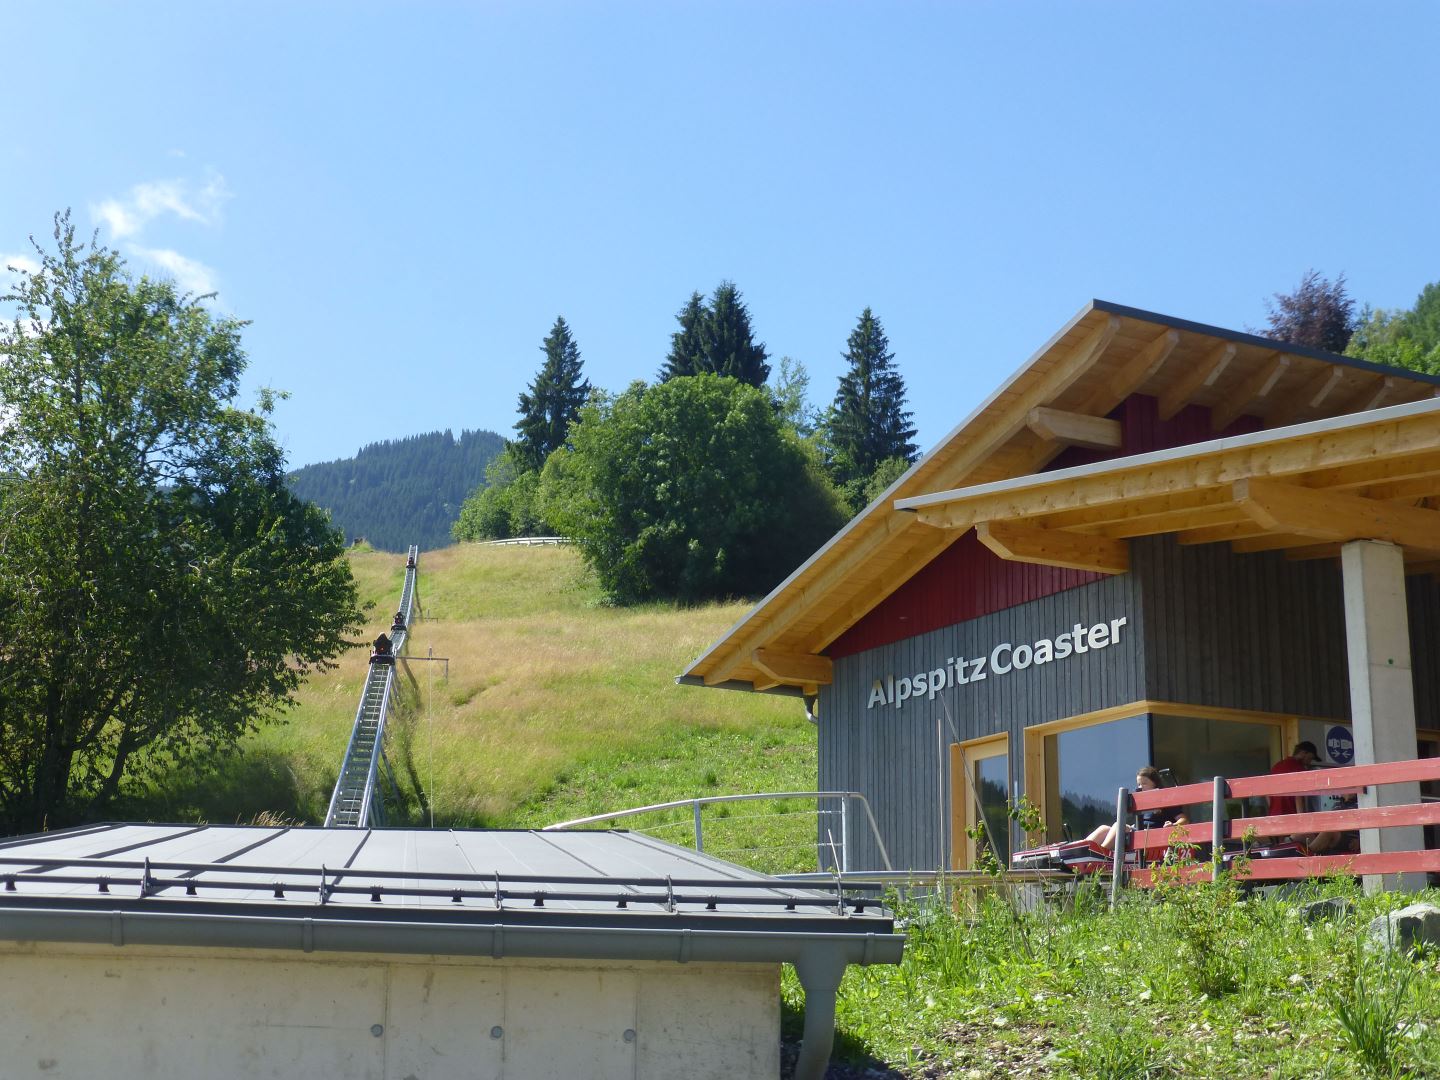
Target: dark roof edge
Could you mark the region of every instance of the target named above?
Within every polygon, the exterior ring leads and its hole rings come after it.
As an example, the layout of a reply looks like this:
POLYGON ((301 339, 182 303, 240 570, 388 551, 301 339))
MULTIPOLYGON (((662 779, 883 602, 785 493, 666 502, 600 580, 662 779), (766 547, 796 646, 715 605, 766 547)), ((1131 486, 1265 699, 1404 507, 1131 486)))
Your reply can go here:
POLYGON ((679 685, 762 693, 793 697, 804 697, 803 692, 798 686, 783 684, 761 691, 756 691, 753 683, 740 680, 729 680, 711 685, 705 683, 703 677, 687 675, 679 675, 673 680, 679 685))
POLYGON ((866 931, 797 933, 679 928, 672 929, 373 921, 315 917, 90 910, 52 907, 0 910, 0 940, 166 946, 282 949, 309 952, 361 952, 387 954, 595 960, 648 960, 686 962, 798 963, 822 957, 845 964, 899 963, 905 939, 903 935, 866 931))
POLYGON ((1375 363, 1297 344, 1191 321, 1094 298, 1091 303, 1092 308, 1116 315, 1168 326, 1175 329, 1224 339, 1290 354, 1299 355, 1329 363, 1382 374, 1403 377, 1414 381, 1440 386, 1440 375, 1432 375, 1408 369, 1375 363))

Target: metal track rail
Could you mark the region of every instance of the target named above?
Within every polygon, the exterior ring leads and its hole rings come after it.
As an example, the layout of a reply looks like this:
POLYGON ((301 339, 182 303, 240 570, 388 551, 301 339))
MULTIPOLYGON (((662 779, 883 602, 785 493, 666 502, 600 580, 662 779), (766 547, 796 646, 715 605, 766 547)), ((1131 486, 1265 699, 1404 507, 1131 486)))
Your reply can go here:
MULTIPOLYGON (((384 804, 378 793, 385 726, 390 713, 396 664, 371 661, 338 779, 327 810, 326 827, 365 827, 384 824, 384 804)), ((402 618, 392 629, 391 639, 392 653, 398 659, 405 646, 413 613, 418 562, 418 547, 413 545, 408 549, 405 576, 398 611, 402 618)))

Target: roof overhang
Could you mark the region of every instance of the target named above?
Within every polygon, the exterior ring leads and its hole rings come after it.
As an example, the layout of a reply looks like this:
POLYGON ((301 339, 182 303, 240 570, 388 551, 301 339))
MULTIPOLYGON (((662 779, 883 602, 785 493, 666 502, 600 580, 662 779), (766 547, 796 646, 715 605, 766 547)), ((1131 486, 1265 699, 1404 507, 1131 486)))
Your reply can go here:
POLYGON ((1426 401, 1010 480, 896 500, 895 509, 915 513, 922 525, 946 531, 976 528, 982 541, 1004 559, 1114 573, 1127 571, 1129 538, 1169 534, 1188 544, 1228 541, 1239 551, 1284 550, 1293 558, 1334 557, 1341 543, 1361 538, 1395 542, 1415 568, 1429 570, 1440 560, 1440 511, 1426 505, 1440 490, 1440 399, 1426 401))
MULTIPOLYGON (((1040 472, 1070 446, 1115 447, 1119 425, 1108 415, 1134 393, 1153 396, 1163 420, 1192 404, 1207 407, 1217 436, 1243 416, 1257 417, 1281 442, 1316 422, 1433 400, 1440 391, 1440 377, 1423 375, 1097 300, 1090 302, 953 431, 696 659, 676 680, 687 684, 782 693, 813 693, 829 680, 828 646, 963 534, 969 526, 937 524, 943 514, 961 514, 959 494, 1032 478, 1041 483, 1064 474, 1040 472), (915 499, 932 498, 923 516, 915 499)), ((1239 550, 1268 543, 1280 533, 1250 534, 1262 502, 1274 508, 1274 491, 1237 500, 1232 487, 1227 510, 1219 485, 1207 485, 1205 495, 1184 496, 1212 500, 1209 520, 1199 513, 1206 505, 1183 506, 1196 513, 1193 528, 1180 530, 1183 542, 1202 542, 1200 528, 1230 529, 1209 538, 1233 540, 1239 550)), ((1119 572, 1124 566, 1120 547, 1086 540, 1125 540, 1130 526, 1108 521, 1067 524, 1064 535, 1040 538, 1067 543, 1072 550, 1042 552, 1053 563, 1119 572)), ((1319 481, 1304 486, 1400 504, 1405 491, 1422 489, 1426 482, 1414 476, 1391 496, 1319 481)), ((1004 548, 1012 558, 1035 553, 1015 529, 987 528, 992 548, 1004 548)), ((1289 545, 1290 550, 1321 554, 1329 538, 1308 536, 1311 543, 1289 545)), ((1234 440, 1219 438, 1203 445, 1211 449, 1234 440)), ((1175 492, 1177 513, 1184 498, 1175 492)), ((1120 468, 1119 460, 1098 468, 1120 468)))

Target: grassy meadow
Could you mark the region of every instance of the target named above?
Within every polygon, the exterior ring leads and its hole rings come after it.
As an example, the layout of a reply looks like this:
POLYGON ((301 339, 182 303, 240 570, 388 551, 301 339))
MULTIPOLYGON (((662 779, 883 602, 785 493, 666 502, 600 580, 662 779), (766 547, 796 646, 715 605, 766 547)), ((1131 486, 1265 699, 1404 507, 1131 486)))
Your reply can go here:
MULTIPOLYGON (((449 662, 401 665, 404 714, 391 730, 388 752, 407 803, 401 823, 428 823, 431 809, 437 826, 530 827, 641 804, 700 795, 811 788, 815 781, 815 735, 797 699, 702 690, 674 685, 673 676, 747 610, 748 605, 606 607, 575 550, 561 546, 501 547, 462 545, 421 554, 418 590, 421 618, 412 622, 408 656, 448 658, 449 662)), ((322 820, 351 728, 367 668, 368 648, 357 647, 302 689, 296 709, 245 739, 238 756, 203 774, 176 773, 130 808, 130 815, 172 820, 247 821, 263 811, 311 824, 322 820)), ((361 549, 349 555, 363 599, 371 604, 366 641, 388 626, 403 582, 404 557, 361 549)), ((708 850, 725 843, 725 807, 707 812, 708 850)), ((813 837, 813 816, 800 832, 813 837)))

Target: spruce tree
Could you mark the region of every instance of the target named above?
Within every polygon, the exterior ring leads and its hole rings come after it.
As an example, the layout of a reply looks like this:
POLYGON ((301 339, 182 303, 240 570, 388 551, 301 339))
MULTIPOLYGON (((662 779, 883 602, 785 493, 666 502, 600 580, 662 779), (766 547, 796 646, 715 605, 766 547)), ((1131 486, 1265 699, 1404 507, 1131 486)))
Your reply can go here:
POLYGON ((705 364, 703 369, 724 376, 729 376, 756 387, 764 386, 770 371, 764 344, 755 342, 748 311, 734 282, 725 281, 718 286, 711 298, 708 316, 704 325, 705 364))
POLYGON ((704 359, 705 327, 709 314, 702 294, 696 291, 676 316, 681 329, 673 334, 671 350, 659 375, 659 381, 663 382, 675 377, 693 375, 697 373, 704 359))
POLYGON ((765 345, 755 342, 748 310, 737 287, 727 280, 718 286, 708 302, 696 291, 676 317, 681 329, 672 335, 671 351, 659 374, 659 380, 663 382, 675 377, 711 373, 732 377, 755 387, 764 386, 770 371, 765 345))
POLYGON ((559 316, 541 347, 546 359, 527 392, 519 395, 520 420, 514 425, 518 436, 511 445, 520 464, 527 470, 538 471, 552 452, 564 444, 570 426, 590 393, 589 382, 581 378, 581 362, 579 349, 564 318, 559 316))
POLYGON ((912 440, 917 431, 911 423, 912 413, 905 409, 906 395, 903 379, 893 365, 894 356, 879 320, 867 306, 848 339, 845 356, 850 368, 839 378, 839 385, 825 424, 833 477, 843 486, 858 483, 860 491, 875 469, 890 458, 913 462, 917 450, 912 440))

